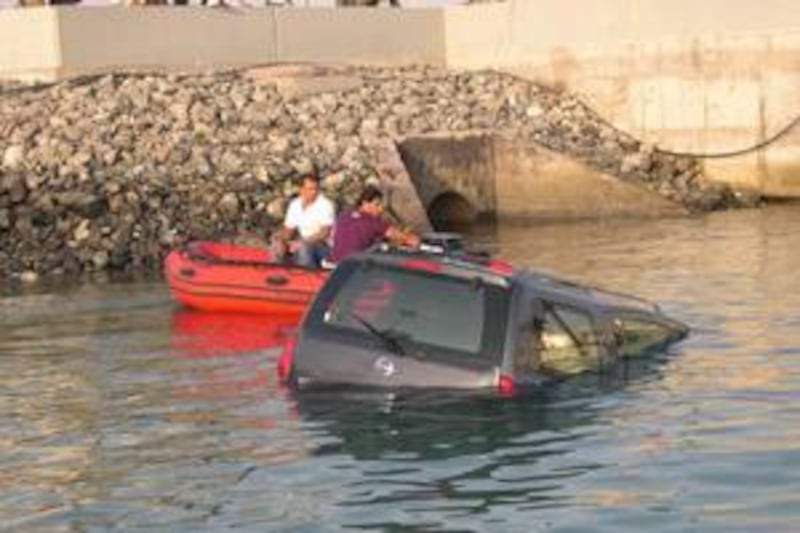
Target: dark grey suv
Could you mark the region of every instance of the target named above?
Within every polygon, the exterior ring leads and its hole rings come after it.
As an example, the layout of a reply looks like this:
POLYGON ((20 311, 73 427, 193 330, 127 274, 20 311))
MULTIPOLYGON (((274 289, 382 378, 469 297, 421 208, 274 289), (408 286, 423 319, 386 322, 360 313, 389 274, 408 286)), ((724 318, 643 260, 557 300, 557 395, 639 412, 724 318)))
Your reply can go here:
POLYGON ((345 261, 337 267, 312 303, 299 327, 297 338, 286 345, 278 366, 279 377, 299 388, 328 383, 397 388, 493 388, 506 394, 585 371, 600 371, 624 357, 639 356, 681 340, 688 334, 687 326, 664 315, 657 306, 637 298, 581 286, 529 271, 517 271, 504 263, 462 253, 450 254, 372 251, 345 261))

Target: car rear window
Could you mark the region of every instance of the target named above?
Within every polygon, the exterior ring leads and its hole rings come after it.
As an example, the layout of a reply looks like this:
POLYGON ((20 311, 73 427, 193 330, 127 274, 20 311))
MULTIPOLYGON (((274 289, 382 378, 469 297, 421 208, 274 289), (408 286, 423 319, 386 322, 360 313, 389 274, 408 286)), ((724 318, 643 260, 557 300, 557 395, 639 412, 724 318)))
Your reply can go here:
POLYGON ((351 331, 369 336, 365 322, 373 328, 413 343, 447 351, 475 355, 497 348, 505 316, 504 302, 505 290, 477 279, 465 279, 384 265, 361 263, 353 268, 335 290, 320 305, 320 327, 351 331))

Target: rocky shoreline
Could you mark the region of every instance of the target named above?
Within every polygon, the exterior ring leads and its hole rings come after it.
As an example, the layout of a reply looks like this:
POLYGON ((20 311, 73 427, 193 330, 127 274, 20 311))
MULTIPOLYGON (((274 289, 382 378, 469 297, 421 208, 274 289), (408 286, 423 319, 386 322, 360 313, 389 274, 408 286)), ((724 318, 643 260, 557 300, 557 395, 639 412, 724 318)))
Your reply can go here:
POLYGON ((45 86, 0 84, 0 278, 100 271, 156 268, 169 250, 193 238, 222 239, 244 234, 263 235, 281 219, 286 200, 293 192, 292 177, 316 167, 322 173, 324 188, 338 200, 350 199, 363 182, 378 179, 369 146, 377 140, 444 131, 489 130, 526 142, 534 141, 628 181, 640 183, 696 212, 751 204, 755 199, 742 197, 724 186, 704 184, 701 166, 694 159, 664 154, 611 127, 575 96, 497 72, 456 72, 417 67, 396 69, 352 68, 345 73, 360 80, 356 86, 341 91, 291 95, 242 71, 209 73, 197 75, 113 74, 78 79, 45 86))

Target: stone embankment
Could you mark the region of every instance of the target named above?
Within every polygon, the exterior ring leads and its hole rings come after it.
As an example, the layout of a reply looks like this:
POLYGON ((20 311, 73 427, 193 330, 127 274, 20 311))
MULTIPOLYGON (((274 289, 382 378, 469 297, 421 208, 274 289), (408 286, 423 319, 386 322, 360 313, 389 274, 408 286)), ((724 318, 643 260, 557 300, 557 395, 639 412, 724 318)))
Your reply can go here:
POLYGON ((192 238, 222 239, 245 233, 263 234, 281 218, 287 198, 294 192, 291 178, 316 166, 324 177, 323 186, 336 199, 349 199, 364 181, 377 179, 369 145, 376 140, 443 131, 491 130, 525 142, 535 141, 628 181, 638 182, 699 212, 738 205, 743 199, 724 187, 704 185, 701 167, 695 160, 666 155, 612 128, 574 96, 496 72, 452 72, 427 68, 375 69, 348 69, 347 74, 360 82, 344 91, 292 95, 245 72, 181 75, 118 74, 78 79, 46 86, 0 85, 0 277, 157 266, 169 250, 192 238))

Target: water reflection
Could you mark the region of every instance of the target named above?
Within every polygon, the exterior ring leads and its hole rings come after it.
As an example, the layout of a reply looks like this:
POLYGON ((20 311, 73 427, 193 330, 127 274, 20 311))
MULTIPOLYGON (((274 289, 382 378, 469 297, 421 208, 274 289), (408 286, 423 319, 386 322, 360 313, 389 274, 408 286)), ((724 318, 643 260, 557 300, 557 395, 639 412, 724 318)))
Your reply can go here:
MULTIPOLYGON (((191 360, 191 364, 175 366, 171 392, 173 400, 183 402, 213 402, 252 395, 257 398, 272 398, 285 399, 288 392, 278 380, 275 369, 276 355, 287 339, 296 334, 296 318, 232 313, 209 313, 177 308, 171 315, 171 354, 174 358, 191 360)), ((281 417, 263 416, 239 419, 238 426, 265 429, 278 426, 282 417, 294 418, 292 408, 286 408, 281 417)), ((172 419, 190 423, 198 414, 194 412, 188 415, 176 413, 172 419)))
POLYGON ((302 417, 319 424, 338 438, 335 446, 321 446, 316 453, 347 453, 358 459, 373 460, 393 457, 399 453, 414 461, 485 453, 505 445, 522 435, 542 431, 565 431, 592 424, 594 414, 593 401, 605 394, 610 394, 640 381, 661 379, 663 367, 672 356, 667 353, 648 359, 632 359, 618 365, 602 375, 589 374, 568 380, 548 388, 511 398, 500 398, 492 391, 478 391, 471 393, 457 393, 449 391, 400 391, 390 393, 378 390, 333 387, 320 390, 309 389, 294 392, 293 398, 302 417))
POLYGON ((172 313, 170 336, 174 356, 181 358, 199 358, 233 356, 243 353, 276 348, 282 346, 286 339, 295 333, 297 322, 296 318, 242 313, 224 313, 202 312, 189 309, 176 308, 172 313))
POLYGON ((388 395, 365 391, 304 391, 296 396, 280 388, 273 376, 278 344, 293 328, 256 317, 201 315, 174 308, 162 282, 96 283, 12 291, 0 301, 0 523, 4 529, 45 531, 131 529, 190 531, 241 529, 248 531, 386 530, 583 531, 795 531, 799 515, 800 413, 800 280, 795 272, 800 255, 800 208, 786 207, 684 219, 484 228, 474 236, 518 264, 538 267, 578 281, 640 295, 662 303, 668 313, 692 325, 693 334, 670 354, 618 368, 615 375, 582 377, 536 395, 511 400, 432 393, 388 395))
POLYGON ((576 502, 573 489, 578 478, 605 468, 605 462, 575 452, 598 437, 598 428, 602 426, 604 414, 616 406, 608 397, 640 381, 659 379, 668 357, 631 361, 602 376, 584 376, 530 395, 506 399, 487 394, 459 394, 439 392, 404 392, 389 394, 384 392, 352 389, 302 390, 293 397, 299 412, 317 445, 312 453, 321 460, 346 457, 361 464, 360 476, 344 484, 337 499, 338 519, 350 526, 364 529, 444 528, 478 519, 488 526, 495 519, 509 527, 514 523, 499 518, 507 507, 524 510, 556 509, 576 502))

